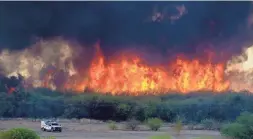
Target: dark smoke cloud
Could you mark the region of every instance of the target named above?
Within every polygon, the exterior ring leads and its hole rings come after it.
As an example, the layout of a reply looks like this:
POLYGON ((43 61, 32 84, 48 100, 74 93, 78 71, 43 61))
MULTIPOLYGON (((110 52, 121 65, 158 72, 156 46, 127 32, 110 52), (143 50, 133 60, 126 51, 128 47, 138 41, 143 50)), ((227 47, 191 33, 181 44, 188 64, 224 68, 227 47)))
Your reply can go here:
POLYGON ((0 46, 11 49, 21 49, 28 46, 36 40, 35 38, 50 38, 56 36, 62 36, 69 39, 75 39, 82 43, 93 43, 99 39, 101 41, 102 49, 109 55, 120 48, 135 46, 165 52, 168 50, 175 52, 195 52, 195 44, 200 42, 219 39, 224 40, 230 37, 238 34, 239 27, 241 26, 241 30, 246 30, 247 22, 251 6, 249 2, 0 2, 0 46), (146 22, 147 18, 151 16, 156 5, 161 12, 164 8, 169 7, 169 12, 175 10, 175 5, 180 5, 183 4, 189 12, 173 23, 168 21, 156 22, 146 22))

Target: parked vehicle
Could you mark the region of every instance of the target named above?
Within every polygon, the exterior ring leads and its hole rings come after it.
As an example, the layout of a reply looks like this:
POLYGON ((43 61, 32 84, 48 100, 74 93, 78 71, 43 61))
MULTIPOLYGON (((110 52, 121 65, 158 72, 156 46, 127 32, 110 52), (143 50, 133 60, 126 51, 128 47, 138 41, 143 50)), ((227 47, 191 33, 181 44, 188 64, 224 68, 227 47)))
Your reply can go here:
POLYGON ((43 131, 54 132, 55 131, 62 132, 62 127, 58 122, 49 120, 42 120, 41 123, 41 130, 43 131))

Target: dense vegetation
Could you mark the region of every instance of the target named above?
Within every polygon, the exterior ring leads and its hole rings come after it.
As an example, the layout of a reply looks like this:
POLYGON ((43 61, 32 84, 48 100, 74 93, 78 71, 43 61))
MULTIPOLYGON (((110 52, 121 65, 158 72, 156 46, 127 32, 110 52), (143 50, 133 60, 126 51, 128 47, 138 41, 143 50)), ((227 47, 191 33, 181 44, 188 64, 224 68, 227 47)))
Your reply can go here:
POLYGON ((114 120, 118 121, 132 119, 136 119, 142 121, 144 121, 152 117, 157 117, 165 121, 170 122, 174 121, 179 117, 184 122, 190 122, 197 123, 209 119, 221 122, 232 121, 243 112, 247 111, 249 112, 253 112, 253 95, 246 93, 225 93, 221 94, 203 93, 195 93, 184 95, 176 94, 172 94, 161 96, 141 96, 137 97, 127 96, 113 96, 90 93, 76 94, 55 92, 43 88, 33 90, 14 92, 10 94, 5 92, 0 93, 0 117, 27 117, 34 118, 53 117, 76 118, 90 118, 104 120, 114 120))
POLYGON ((223 127, 221 131, 222 134, 233 139, 252 139, 253 137, 253 114, 251 113, 243 113, 238 117, 234 123, 228 124, 223 127))

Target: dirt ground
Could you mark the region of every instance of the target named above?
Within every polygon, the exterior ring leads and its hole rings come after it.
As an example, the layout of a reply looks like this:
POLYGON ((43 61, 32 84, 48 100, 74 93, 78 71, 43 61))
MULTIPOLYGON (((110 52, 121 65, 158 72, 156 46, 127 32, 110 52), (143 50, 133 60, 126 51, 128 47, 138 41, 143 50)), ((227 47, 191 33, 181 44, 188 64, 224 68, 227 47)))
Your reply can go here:
POLYGON ((168 134, 172 135, 174 139, 193 139, 197 137, 212 137, 212 139, 222 139, 219 132, 215 131, 206 131, 200 130, 202 131, 192 130, 182 130, 181 134, 180 136, 176 138, 175 133, 171 127, 167 126, 166 125, 162 127, 160 131, 157 132, 149 131, 143 126, 140 127, 141 131, 124 131, 119 129, 124 129, 124 125, 122 124, 118 124, 119 130, 117 130, 113 131, 109 129, 107 124, 106 123, 98 122, 92 122, 88 120, 81 121, 68 120, 64 120, 60 121, 63 127, 63 132, 59 133, 44 132, 40 130, 40 121, 36 121, 19 119, 20 120, 14 119, 16 120, 1 120, 0 123, 0 130, 4 130, 16 127, 23 127, 30 128, 34 130, 42 137, 46 137, 53 136, 57 138, 55 139, 148 139, 150 136, 162 134, 168 134))

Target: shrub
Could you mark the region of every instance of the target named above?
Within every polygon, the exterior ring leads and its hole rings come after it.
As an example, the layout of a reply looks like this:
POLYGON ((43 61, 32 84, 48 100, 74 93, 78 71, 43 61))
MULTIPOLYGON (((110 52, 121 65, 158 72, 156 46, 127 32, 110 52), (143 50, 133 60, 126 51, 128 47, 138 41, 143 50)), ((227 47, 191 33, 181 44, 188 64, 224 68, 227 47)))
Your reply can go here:
POLYGON ((110 128, 108 129, 114 130, 118 129, 118 128, 115 122, 113 121, 109 121, 108 127, 110 128))
POLYGON ((219 130, 220 128, 220 123, 212 119, 206 119, 201 121, 201 125, 202 125, 204 129, 211 130, 219 130))
POLYGON ((14 128, 7 131, 3 132, 2 133, 0 137, 0 139, 40 139, 40 138, 36 133, 36 132, 29 129, 23 128, 14 128))
POLYGON ((130 119, 132 120, 128 120, 126 123, 126 129, 135 130, 137 130, 139 128, 140 122, 134 119, 130 119))
POLYGON ((166 134, 164 135, 160 135, 152 136, 148 139, 171 139, 172 137, 170 135, 166 134))
POLYGON ((253 129, 252 131, 253 123, 253 114, 248 113, 244 113, 237 117, 237 118, 235 123, 228 124, 223 127, 221 131, 221 133, 225 136, 230 137, 234 139, 252 139, 253 137, 253 129))
POLYGON ((182 122, 179 118, 178 118, 175 125, 174 129, 177 135, 179 136, 183 127, 182 122))
POLYGON ((150 129, 154 131, 155 131, 159 130, 163 123, 163 121, 161 119, 157 118, 150 118, 147 120, 147 124, 150 129))
POLYGON ((237 123, 234 123, 226 125, 222 128, 221 132, 224 136, 233 138, 234 139, 251 139, 250 137, 246 137, 248 136, 247 134, 247 130, 248 130, 244 125, 237 123))

